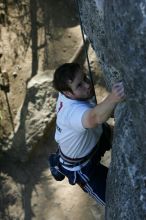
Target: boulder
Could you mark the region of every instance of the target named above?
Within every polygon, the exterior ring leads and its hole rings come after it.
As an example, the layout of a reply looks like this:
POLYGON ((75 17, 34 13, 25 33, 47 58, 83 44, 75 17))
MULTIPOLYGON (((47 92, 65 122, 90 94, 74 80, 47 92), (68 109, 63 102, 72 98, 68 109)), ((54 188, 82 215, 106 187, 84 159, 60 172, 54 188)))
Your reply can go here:
POLYGON ((19 111, 15 120, 16 125, 14 134, 12 134, 8 143, 9 152, 13 158, 19 158, 19 160, 24 161, 28 160, 29 156, 32 152, 35 147, 47 131, 48 136, 53 134, 49 134, 49 129, 51 130, 52 123, 54 122, 55 116, 55 106, 57 94, 54 90, 52 86, 52 71, 44 71, 46 72, 39 73, 28 82, 27 86, 26 95, 23 103, 19 111))

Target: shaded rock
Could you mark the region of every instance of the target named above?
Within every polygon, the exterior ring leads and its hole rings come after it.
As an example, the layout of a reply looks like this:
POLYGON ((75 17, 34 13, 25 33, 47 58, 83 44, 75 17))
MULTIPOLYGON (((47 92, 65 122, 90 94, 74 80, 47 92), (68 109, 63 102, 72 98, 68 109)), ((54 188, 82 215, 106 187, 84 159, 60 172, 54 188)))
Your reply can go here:
POLYGON ((107 84, 110 90, 112 84, 117 81, 123 80, 126 94, 127 96, 125 102, 118 105, 115 112, 115 128, 112 155, 112 159, 109 172, 108 179, 106 199, 107 200, 106 215, 106 219, 110 220, 130 220, 132 219, 141 220, 146 218, 146 197, 145 178, 146 168, 145 164, 146 158, 146 137, 145 133, 146 127, 146 120, 145 116, 146 112, 146 94, 145 90, 146 78, 146 64, 145 59, 146 33, 145 29, 146 25, 146 12, 145 1, 130 0, 122 2, 120 0, 114 1, 99 0, 85 1, 79 0, 80 5, 81 15, 85 32, 89 39, 99 59, 107 84))
POLYGON ((57 94, 55 92, 52 87, 52 77, 51 72, 47 71, 43 73, 40 73, 31 79, 28 83, 25 99, 23 104, 16 118, 15 122, 17 125, 15 129, 15 134, 11 135, 9 143, 8 143, 11 155, 14 157, 18 158, 23 161, 27 160, 31 151, 35 148, 35 146, 40 139, 42 138, 45 133, 46 129, 48 129, 55 117, 55 103, 57 94))

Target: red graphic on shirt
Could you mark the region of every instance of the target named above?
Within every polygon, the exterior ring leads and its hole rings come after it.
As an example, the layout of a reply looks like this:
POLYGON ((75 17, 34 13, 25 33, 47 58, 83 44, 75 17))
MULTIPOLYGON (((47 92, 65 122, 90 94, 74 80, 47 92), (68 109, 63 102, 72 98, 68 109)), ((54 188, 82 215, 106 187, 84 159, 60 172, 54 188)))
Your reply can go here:
POLYGON ((58 110, 58 113, 60 111, 63 106, 63 102, 60 102, 60 106, 58 110))

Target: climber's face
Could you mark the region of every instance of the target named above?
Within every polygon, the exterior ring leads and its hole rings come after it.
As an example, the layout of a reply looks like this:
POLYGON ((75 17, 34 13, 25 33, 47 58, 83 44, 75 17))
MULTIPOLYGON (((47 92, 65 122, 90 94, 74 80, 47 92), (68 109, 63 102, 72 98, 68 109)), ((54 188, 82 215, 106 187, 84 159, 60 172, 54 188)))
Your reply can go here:
POLYGON ((87 100, 93 97, 94 93, 94 88, 93 88, 89 79, 85 73, 81 70, 79 70, 75 77, 73 81, 69 80, 69 82, 68 83, 72 91, 73 92, 66 91, 68 92, 64 92, 65 95, 72 99, 79 100, 87 100))

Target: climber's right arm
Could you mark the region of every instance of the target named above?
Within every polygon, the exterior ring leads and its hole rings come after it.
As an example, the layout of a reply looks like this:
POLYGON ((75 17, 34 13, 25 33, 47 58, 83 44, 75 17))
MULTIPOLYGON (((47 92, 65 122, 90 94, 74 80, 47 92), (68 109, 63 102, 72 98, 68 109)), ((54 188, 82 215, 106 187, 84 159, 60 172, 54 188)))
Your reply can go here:
POLYGON ((111 93, 100 103, 93 108, 91 109, 86 111, 83 116, 82 119, 83 126, 86 128, 92 128, 98 125, 98 124, 102 124, 104 122, 108 120, 116 105, 123 100, 125 96, 123 84, 122 82, 118 82, 120 83, 116 83, 113 85, 111 93))

